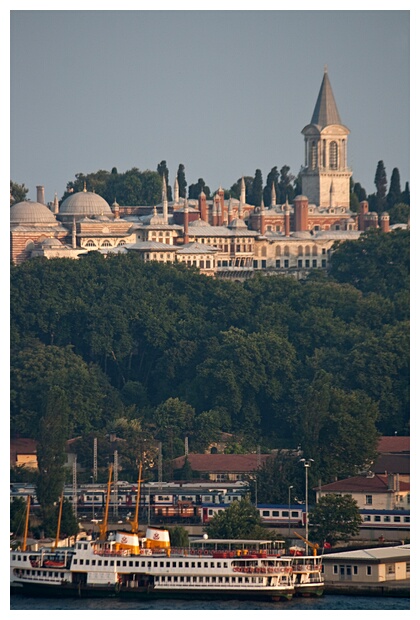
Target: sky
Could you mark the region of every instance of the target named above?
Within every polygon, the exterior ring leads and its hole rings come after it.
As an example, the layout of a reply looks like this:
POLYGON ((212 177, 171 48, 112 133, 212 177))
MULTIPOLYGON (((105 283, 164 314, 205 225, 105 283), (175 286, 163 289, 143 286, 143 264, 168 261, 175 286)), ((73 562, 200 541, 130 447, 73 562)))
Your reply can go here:
POLYGON ((402 190, 410 177, 410 10, 157 10, 22 10, 18 2, 10 11, 10 179, 29 188, 28 198, 36 200, 36 185, 44 185, 47 202, 63 195, 67 184, 76 174, 116 168, 120 173, 132 168, 156 170, 158 163, 166 159, 172 187, 180 162, 184 165, 188 185, 202 177, 211 190, 229 187, 244 175, 254 176, 256 169, 261 169, 264 181, 272 167, 287 165, 295 176, 304 162, 304 142, 301 130, 310 122, 326 66, 342 122, 349 128, 348 159, 355 182, 360 182, 368 194, 375 192, 374 178, 378 161, 383 160, 389 184, 393 168, 399 168, 402 190))

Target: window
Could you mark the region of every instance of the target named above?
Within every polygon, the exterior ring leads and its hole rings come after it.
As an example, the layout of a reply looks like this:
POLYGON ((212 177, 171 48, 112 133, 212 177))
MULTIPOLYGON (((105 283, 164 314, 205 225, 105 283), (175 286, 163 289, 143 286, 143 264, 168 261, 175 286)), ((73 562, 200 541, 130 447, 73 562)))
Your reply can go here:
POLYGON ((365 504, 368 505, 372 505, 372 495, 366 495, 365 498, 365 504))
POLYGON ((336 170, 338 167, 338 147, 337 142, 333 141, 330 144, 329 156, 330 169, 336 170))
POLYGON ((366 565, 366 574, 369 576, 373 575, 372 574, 372 566, 368 565, 367 567, 366 565))
POLYGON ((322 267, 325 268, 326 268, 326 260, 324 259, 322 259, 322 267))
POLYGON ((263 510, 262 513, 262 515, 266 517, 270 516, 270 514, 269 510, 263 510))
POLYGON ((102 244, 102 247, 111 247, 111 244, 109 240, 104 240, 102 244))
POLYGON ((298 268, 302 268, 302 261, 300 258, 298 261, 298 268))
POLYGON ((90 239, 86 243, 86 247, 96 247, 96 245, 94 241, 90 239))
POLYGON ((354 566, 353 567, 353 574, 356 575, 358 574, 358 566, 356 565, 354 566))
POLYGON ((280 268, 281 266, 281 261, 277 259, 276 262, 276 268, 280 268))
POLYGON ((381 522, 381 516, 379 515, 374 515, 374 522, 381 522))
POLYGON ((314 259, 312 261, 312 267, 315 268, 317 267, 317 261, 318 260, 314 259))
POLYGON ((299 515, 298 511, 292 511, 291 514, 292 517, 299 517, 299 515))
POLYGON ((308 268, 310 267, 310 261, 311 260, 307 259, 305 261, 305 267, 308 268))
POLYGON ((338 574, 338 565, 333 565, 333 574, 338 574))
POLYGON ((289 261, 290 260, 286 259, 284 261, 284 266, 285 268, 289 268, 289 261))

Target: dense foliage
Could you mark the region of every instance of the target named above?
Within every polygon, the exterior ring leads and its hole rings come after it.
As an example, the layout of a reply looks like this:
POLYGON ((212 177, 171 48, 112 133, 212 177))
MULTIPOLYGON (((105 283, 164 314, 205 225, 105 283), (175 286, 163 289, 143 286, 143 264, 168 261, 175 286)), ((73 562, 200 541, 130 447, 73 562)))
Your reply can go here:
POLYGON ((329 494, 320 498, 309 515, 311 532, 311 537, 321 545, 327 542, 332 546, 339 542, 347 542, 354 536, 358 534, 360 526, 362 522, 357 502, 351 495, 337 496, 333 494, 329 494))
MULTIPOLYGON (((255 277, 242 283, 211 279, 184 265, 143 264, 135 254, 104 257, 94 252, 77 261, 62 259, 35 259, 11 268, 11 427, 13 435, 38 437, 46 418, 47 396, 52 385, 64 392, 70 414, 61 423, 67 438, 80 436, 82 442, 114 432, 124 439, 119 448, 125 469, 135 471, 140 443, 153 461, 152 439, 162 442, 164 459, 181 456, 188 435, 190 451, 201 451, 223 431, 232 434, 242 450, 301 447, 305 458, 315 458, 310 474, 315 484, 353 473, 374 458, 377 434, 409 434, 409 232, 400 230, 386 234, 368 234, 340 246, 333 256, 330 277, 318 273, 301 282, 287 277, 255 277)), ((285 483, 294 484, 288 477, 286 465, 280 463, 285 483)))

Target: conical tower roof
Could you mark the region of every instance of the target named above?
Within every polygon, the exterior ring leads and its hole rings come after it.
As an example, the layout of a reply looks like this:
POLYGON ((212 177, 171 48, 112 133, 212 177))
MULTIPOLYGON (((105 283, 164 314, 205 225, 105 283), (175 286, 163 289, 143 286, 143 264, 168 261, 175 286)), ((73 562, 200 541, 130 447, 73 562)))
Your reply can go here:
POLYGON ((319 126, 323 128, 329 125, 342 125, 334 97, 331 85, 328 76, 327 70, 325 68, 323 79, 311 121, 311 124, 319 126))

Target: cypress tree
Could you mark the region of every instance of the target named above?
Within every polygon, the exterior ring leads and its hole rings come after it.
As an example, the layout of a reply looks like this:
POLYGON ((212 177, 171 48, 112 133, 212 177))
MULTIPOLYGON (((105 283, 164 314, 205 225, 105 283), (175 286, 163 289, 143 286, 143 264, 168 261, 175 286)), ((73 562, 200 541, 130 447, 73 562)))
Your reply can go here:
POLYGON ((252 185, 252 189, 251 204, 258 207, 262 204, 261 203, 263 192, 263 181, 261 169, 257 169, 254 177, 252 185))
POLYGON ((393 206, 401 201, 401 193, 400 176, 398 168, 394 168, 392 172, 389 190, 386 201, 386 205, 388 210, 392 208, 393 206))
POLYGON ((387 180, 385 167, 383 161, 379 160, 377 167, 374 182, 377 190, 376 195, 376 211, 380 214, 383 212, 386 204, 387 180))
POLYGON ((178 170, 177 173, 177 177, 179 188, 179 194, 180 198, 186 198, 187 183, 185 173, 185 168, 183 164, 179 164, 178 170))

